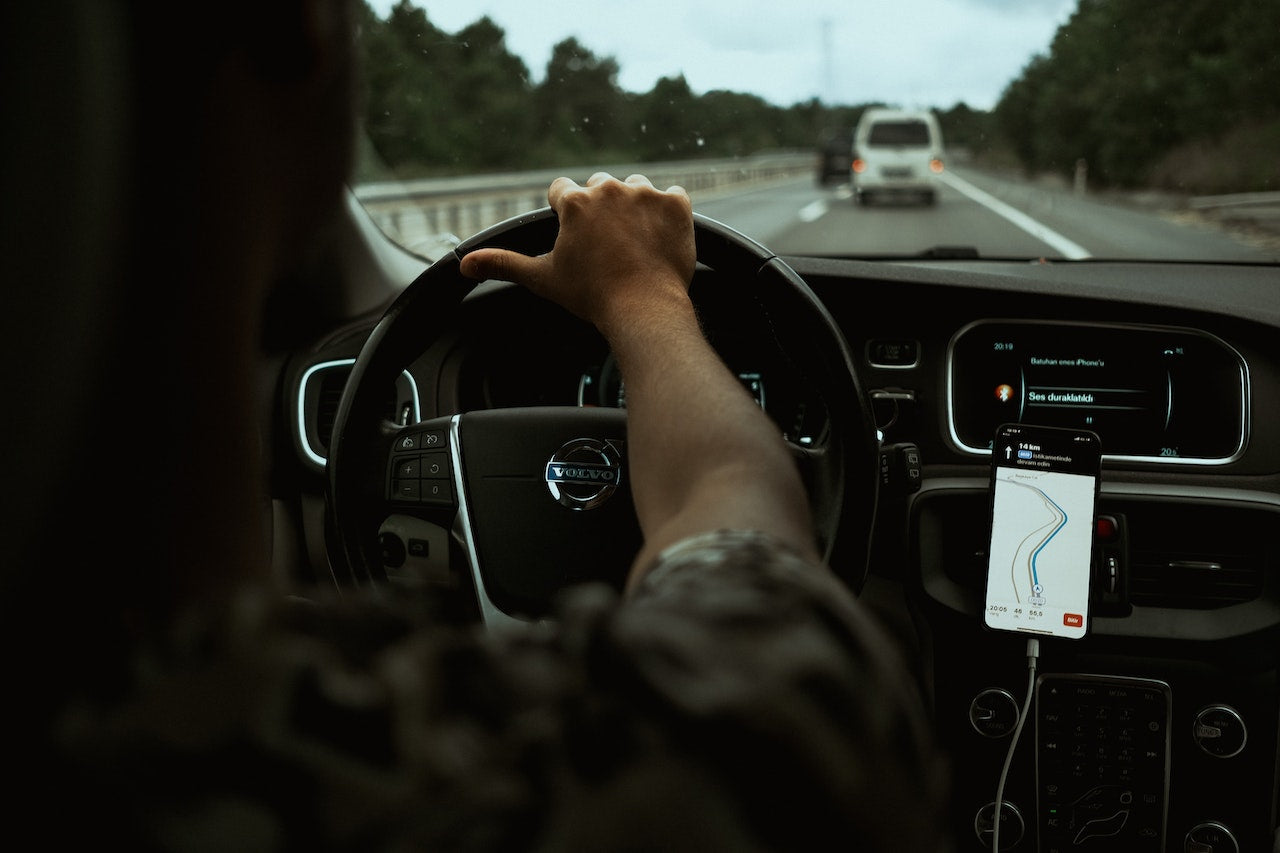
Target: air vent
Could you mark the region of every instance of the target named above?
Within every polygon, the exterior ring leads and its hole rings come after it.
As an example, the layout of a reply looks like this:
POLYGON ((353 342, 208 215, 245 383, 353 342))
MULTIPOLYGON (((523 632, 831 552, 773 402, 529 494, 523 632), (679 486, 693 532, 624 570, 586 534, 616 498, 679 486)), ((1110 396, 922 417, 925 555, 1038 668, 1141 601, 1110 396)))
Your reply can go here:
POLYGON ((1131 555, 1130 600, 1133 605, 1189 609, 1213 609, 1251 601, 1261 596, 1263 587, 1262 555, 1246 553, 1189 553, 1181 551, 1133 551, 1131 555))
MULTIPOLYGON (((327 457, 339 406, 354 360, 348 359, 315 365, 304 374, 300 385, 297 426, 303 452, 315 464, 323 466, 327 457)), ((388 391, 385 400, 383 415, 386 419, 398 423, 412 423, 420 419, 420 407, 416 384, 407 370, 388 391)))
MULTIPOLYGON (((326 458, 339 405, 346 383, 351 371, 349 366, 321 372, 319 377, 315 426, 316 436, 320 445, 319 449, 326 458)), ((388 420, 399 421, 397 395, 394 387, 387 397, 382 415, 388 420)))
MULTIPOLYGON (((327 457, 328 450, 339 404, 350 370, 349 366, 323 371, 318 376, 319 381, 317 392, 315 423, 316 437, 319 444, 318 450, 327 457)), ((394 398, 392 402, 394 408, 394 398)))
POLYGON ((1132 605, 1203 610, 1220 608, 1257 599, 1263 594, 1264 580, 1269 560, 1275 559, 1262 532, 1275 528, 1276 514, 1253 507, 1169 502, 1134 503, 1126 508, 1130 534, 1130 559, 1129 598, 1132 605))

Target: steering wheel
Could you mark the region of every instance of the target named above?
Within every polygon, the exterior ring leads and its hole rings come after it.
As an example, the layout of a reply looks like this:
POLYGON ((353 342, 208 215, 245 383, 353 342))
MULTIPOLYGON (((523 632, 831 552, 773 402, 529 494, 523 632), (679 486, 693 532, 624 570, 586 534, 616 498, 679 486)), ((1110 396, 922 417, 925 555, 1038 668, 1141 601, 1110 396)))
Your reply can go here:
MULTIPOLYGON (((375 585, 402 577, 404 565, 430 566, 452 557, 465 559, 485 623, 543 618, 559 590, 578 581, 604 581, 620 588, 642 540, 627 485, 625 409, 568 406, 479 410, 401 426, 387 419, 386 392, 408 366, 451 328, 478 283, 459 274, 459 259, 479 247, 501 247, 536 256, 552 249, 559 221, 548 207, 486 228, 429 267, 386 310, 357 356, 338 407, 327 459, 327 507, 335 574, 340 584, 375 585)), ((828 564, 857 594, 864 584, 878 488, 878 442, 869 403, 859 384, 847 342, 832 317, 801 277, 767 248, 722 223, 694 213, 697 262, 731 280, 734 297, 755 302, 780 353, 792 363, 824 404, 828 428, 810 445, 790 444, 811 500, 817 541, 828 564)))

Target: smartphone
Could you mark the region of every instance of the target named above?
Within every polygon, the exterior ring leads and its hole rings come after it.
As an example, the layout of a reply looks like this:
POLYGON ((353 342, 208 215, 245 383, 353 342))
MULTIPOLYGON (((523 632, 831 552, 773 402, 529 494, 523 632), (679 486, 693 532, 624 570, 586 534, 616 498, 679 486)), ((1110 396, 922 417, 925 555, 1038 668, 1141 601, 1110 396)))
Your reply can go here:
POLYGON ((1089 430, 1007 423, 997 429, 992 447, 990 495, 990 533, 985 598, 984 623, 990 629, 1078 639, 1089 631, 1091 564, 1101 460, 1100 436, 1089 430))

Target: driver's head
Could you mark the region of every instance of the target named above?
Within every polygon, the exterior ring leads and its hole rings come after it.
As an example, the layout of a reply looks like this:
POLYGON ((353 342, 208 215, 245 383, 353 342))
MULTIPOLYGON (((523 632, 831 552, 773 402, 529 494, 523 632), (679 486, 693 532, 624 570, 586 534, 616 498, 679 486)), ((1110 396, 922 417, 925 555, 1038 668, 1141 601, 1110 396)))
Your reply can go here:
POLYGON ((5 230, 4 348, 20 380, 6 392, 3 589, 7 646, 32 659, 37 678, 57 671, 38 697, 54 703, 63 691, 95 679, 110 684, 116 651, 185 601, 206 601, 266 564, 266 511, 256 377, 264 294, 325 245, 325 231, 340 210, 354 144, 354 3, 350 0, 232 0, 203 6, 188 20, 169 5, 143 0, 55 0, 6 5, 1 31, 5 67, 7 203, 23 227, 5 230))

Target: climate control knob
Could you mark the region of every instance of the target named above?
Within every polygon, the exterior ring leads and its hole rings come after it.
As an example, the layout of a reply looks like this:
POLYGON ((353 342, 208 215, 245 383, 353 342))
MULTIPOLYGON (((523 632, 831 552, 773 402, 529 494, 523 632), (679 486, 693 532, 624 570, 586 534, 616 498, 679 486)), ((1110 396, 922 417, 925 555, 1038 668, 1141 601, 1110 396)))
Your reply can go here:
MULTIPOLYGON (((1025 825, 1021 813, 1015 805, 1006 800, 1000 812, 1000 831, 999 846, 1001 851, 1011 849, 1021 841, 1025 831, 1025 825)), ((989 850, 993 847, 996 805, 994 801, 980 808, 975 816, 974 829, 980 843, 989 850)))
POLYGON ((1222 824, 1215 821, 1209 821, 1198 824, 1189 831, 1184 841, 1184 853, 1239 853, 1239 847, 1235 838, 1228 828, 1222 824))
POLYGON ((1245 724, 1240 714, 1229 706, 1217 704, 1208 706, 1199 711, 1193 723, 1193 737, 1200 749, 1209 755, 1221 758, 1230 758, 1240 753, 1245 746, 1247 735, 1245 724))
POLYGON ((969 710, 969 721, 977 732, 994 740, 1011 734, 1016 725, 1020 713, 1016 700, 1008 691, 998 688, 989 688, 980 692, 972 701, 969 710))

